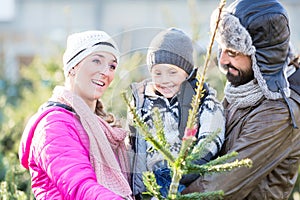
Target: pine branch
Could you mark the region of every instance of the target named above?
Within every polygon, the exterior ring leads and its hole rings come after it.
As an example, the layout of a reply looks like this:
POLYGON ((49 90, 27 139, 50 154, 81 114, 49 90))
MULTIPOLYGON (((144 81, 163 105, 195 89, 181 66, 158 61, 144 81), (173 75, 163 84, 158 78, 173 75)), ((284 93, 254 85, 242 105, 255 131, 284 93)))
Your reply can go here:
POLYGON ((208 171, 209 173, 214 172, 219 172, 230 171, 236 168, 244 167, 248 167, 248 168, 252 167, 252 162, 251 160, 247 158, 248 159, 236 160, 235 161, 228 163, 226 163, 218 165, 210 166, 208 171))
POLYGON ((148 171, 143 173, 143 182, 147 189, 147 192, 144 192, 144 194, 148 194, 152 196, 158 198, 156 199, 160 199, 164 198, 160 195, 160 188, 162 187, 157 184, 155 176, 153 172, 148 171))
POLYGON ((248 168, 252 167, 252 161, 249 159, 243 159, 241 160, 236 160, 232 162, 215 165, 212 165, 209 163, 202 165, 196 165, 192 164, 190 165, 188 171, 187 169, 187 173, 192 174, 198 174, 203 175, 209 173, 219 173, 227 171, 231 171, 233 169, 243 167, 248 167, 248 168))
POLYGON ((153 146, 156 149, 160 151, 169 164, 173 164, 175 160, 174 156, 171 153, 168 148, 155 139, 149 130, 149 128, 147 124, 143 121, 137 112, 136 108, 130 104, 129 98, 127 97, 125 92, 122 92, 121 94, 122 96, 129 108, 129 112, 133 115, 134 124, 140 131, 144 137, 146 141, 150 142, 153 146))
POLYGON ((228 153, 215 159, 210 161, 209 164, 212 165, 217 165, 222 164, 227 162, 231 159, 232 160, 238 156, 238 153, 234 151, 229 153, 228 153))
POLYGON ((205 57, 205 61, 203 71, 201 75, 200 75, 199 71, 197 74, 197 78, 199 81, 199 83, 197 85, 196 93, 194 97, 193 98, 191 105, 192 105, 192 109, 189 111, 189 115, 187 123, 187 128, 192 128, 196 126, 197 120, 196 120, 198 108, 202 97, 203 97, 204 93, 203 88, 208 67, 209 59, 210 61, 211 53, 216 34, 220 20, 222 11, 226 3, 226 0, 222 0, 219 5, 218 10, 219 8, 219 11, 215 27, 214 28, 213 34, 210 40, 210 44, 209 42, 207 53, 205 57))
POLYGON ((154 108, 153 110, 154 114, 154 126, 156 131, 156 135, 158 140, 160 144, 168 149, 169 149, 170 145, 167 141, 165 137, 164 130, 163 120, 162 119, 159 112, 158 108, 154 108))
POLYGON ((199 160, 197 159, 205 157, 208 152, 209 151, 207 147, 215 140, 219 133, 220 133, 221 129, 219 129, 215 131, 211 134, 208 134, 204 140, 199 143, 199 144, 194 146, 194 147, 190 153, 188 153, 188 155, 185 160, 186 163, 190 163, 195 160, 199 160))
MULTIPOLYGON (((211 166, 223 164, 237 157, 238 153, 236 152, 232 152, 227 154, 226 154, 213 160, 212 160, 205 164, 207 166, 211 166)), ((196 165, 191 162, 187 162, 184 173, 187 174, 192 173, 192 171, 197 171, 196 174, 204 175, 207 171, 207 167, 200 166, 204 168, 199 169, 199 165, 196 165)))
MULTIPOLYGON (((168 194, 168 198, 171 199, 177 199, 178 193, 178 191, 179 183, 182 177, 183 173, 183 172, 180 167, 173 166, 172 169, 173 172, 172 179, 168 194)), ((176 163, 175 161, 174 165, 176 163)), ((177 159, 176 161, 178 161, 177 159)))
POLYGON ((220 190, 218 191, 209 192, 201 193, 191 193, 183 195, 179 195, 177 198, 177 200, 219 200, 223 199, 224 193, 224 192, 220 190))

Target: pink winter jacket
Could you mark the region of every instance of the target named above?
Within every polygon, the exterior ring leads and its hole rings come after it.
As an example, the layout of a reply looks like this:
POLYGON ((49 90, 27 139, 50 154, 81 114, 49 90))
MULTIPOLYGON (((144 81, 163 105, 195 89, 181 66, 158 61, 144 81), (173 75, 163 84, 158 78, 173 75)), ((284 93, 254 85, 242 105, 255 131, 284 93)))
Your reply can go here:
POLYGON ((117 200, 124 199, 103 186, 97 183, 96 176, 89 159, 89 141, 88 136, 75 114, 63 108, 53 106, 32 117, 25 128, 21 141, 19 152, 20 160, 22 166, 29 170, 32 178, 32 189, 36 199, 51 199, 59 200, 64 199, 77 200, 83 200, 87 199, 92 200, 96 199, 100 200, 110 200, 115 199, 117 200))

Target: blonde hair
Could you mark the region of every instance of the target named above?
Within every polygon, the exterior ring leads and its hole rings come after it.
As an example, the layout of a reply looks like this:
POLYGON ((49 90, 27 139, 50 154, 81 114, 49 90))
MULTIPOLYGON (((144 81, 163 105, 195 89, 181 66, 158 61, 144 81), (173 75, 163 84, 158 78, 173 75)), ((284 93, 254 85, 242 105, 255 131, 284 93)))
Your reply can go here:
POLYGON ((121 124, 120 121, 115 118, 115 116, 111 113, 106 112, 104 109, 103 103, 98 99, 96 104, 95 113, 96 115, 100 117, 108 123, 113 127, 117 127, 121 128, 121 124))

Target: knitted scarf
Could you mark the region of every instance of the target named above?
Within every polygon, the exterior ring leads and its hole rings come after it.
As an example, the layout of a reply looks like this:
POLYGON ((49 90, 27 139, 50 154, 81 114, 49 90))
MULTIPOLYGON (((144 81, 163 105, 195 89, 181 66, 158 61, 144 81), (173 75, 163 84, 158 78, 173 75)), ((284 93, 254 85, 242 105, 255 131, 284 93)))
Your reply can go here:
POLYGON ((227 84, 224 91, 225 97, 227 100, 231 105, 231 107, 240 108, 246 108, 246 107, 254 105, 257 101, 261 99, 263 95, 262 91, 259 85, 254 82, 254 80, 253 80, 248 83, 237 87, 232 86, 230 83, 227 84))
POLYGON ((95 171, 98 183, 106 187, 117 194, 123 197, 127 197, 129 200, 132 192, 128 182, 128 177, 126 172, 128 172, 128 160, 126 154, 124 141, 126 134, 125 130, 113 128, 101 118, 94 114, 85 102, 81 98, 62 86, 57 86, 54 90, 51 100, 66 104, 66 105, 71 106, 79 117, 81 123, 89 137, 90 145, 90 161, 95 171))

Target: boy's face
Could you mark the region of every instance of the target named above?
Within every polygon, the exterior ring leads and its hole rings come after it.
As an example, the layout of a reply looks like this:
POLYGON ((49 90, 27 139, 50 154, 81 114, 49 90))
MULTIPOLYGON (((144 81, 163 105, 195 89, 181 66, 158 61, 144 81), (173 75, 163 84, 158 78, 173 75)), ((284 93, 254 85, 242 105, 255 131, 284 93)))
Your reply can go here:
POLYGON ((160 92, 163 96, 167 98, 171 98, 179 91, 181 83, 187 78, 188 74, 182 69, 174 65, 170 64, 157 64, 152 67, 151 72, 152 81, 154 82, 155 88, 158 92, 160 92))

